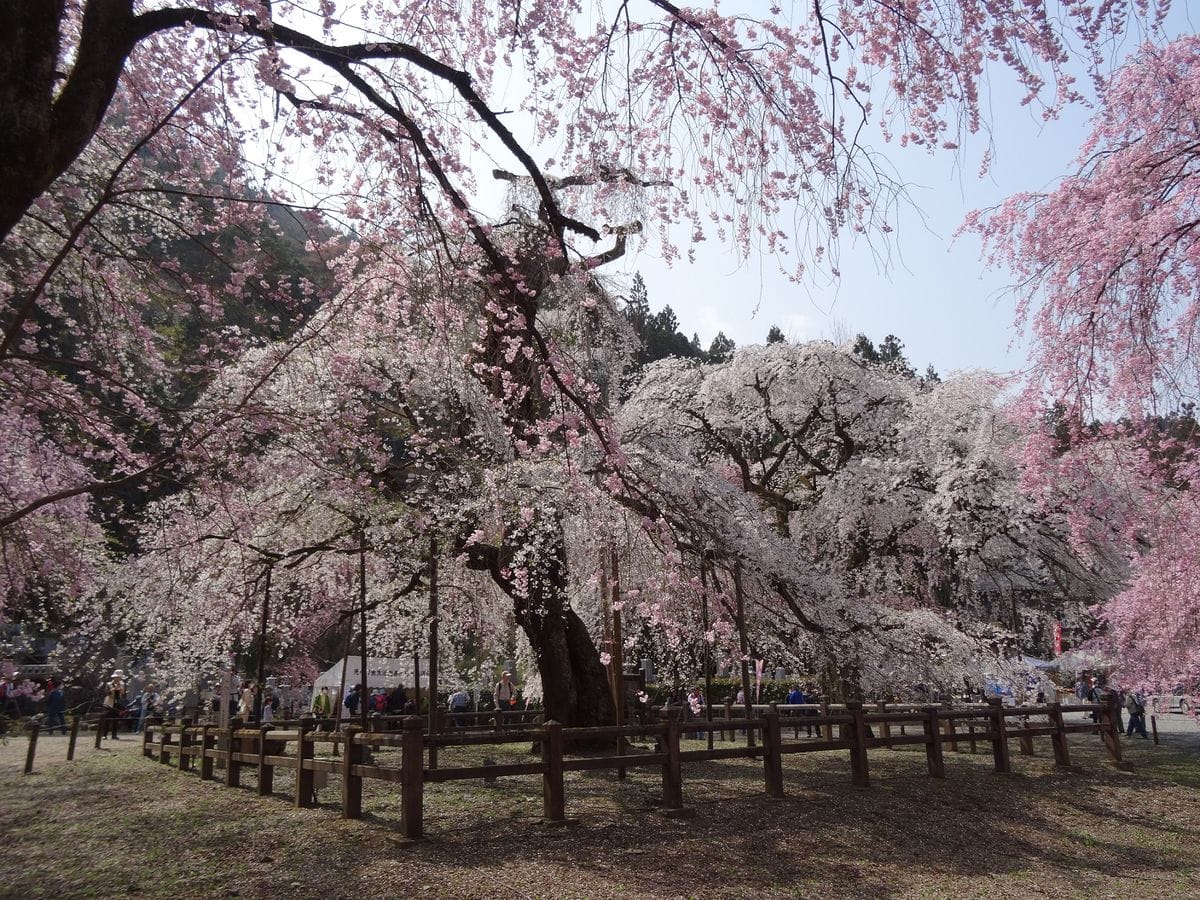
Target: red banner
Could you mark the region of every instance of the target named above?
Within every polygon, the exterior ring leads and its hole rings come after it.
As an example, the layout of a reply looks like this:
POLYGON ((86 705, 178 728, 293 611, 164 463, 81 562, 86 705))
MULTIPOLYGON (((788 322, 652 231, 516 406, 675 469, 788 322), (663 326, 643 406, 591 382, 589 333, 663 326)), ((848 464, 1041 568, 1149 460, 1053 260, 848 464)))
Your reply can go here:
POLYGON ((1056 657, 1062 654, 1062 626, 1060 621, 1055 621, 1053 629, 1054 653, 1056 657))

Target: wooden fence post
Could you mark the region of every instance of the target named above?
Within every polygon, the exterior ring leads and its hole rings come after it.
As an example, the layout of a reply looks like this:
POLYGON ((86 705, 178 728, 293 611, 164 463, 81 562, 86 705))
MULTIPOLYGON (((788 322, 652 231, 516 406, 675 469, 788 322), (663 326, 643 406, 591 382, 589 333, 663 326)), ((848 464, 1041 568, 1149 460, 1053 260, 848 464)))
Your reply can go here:
POLYGON ((766 726, 763 731, 763 754, 765 789, 768 796, 774 798, 784 798, 781 745, 781 724, 778 710, 773 706, 766 714, 766 726))
MULTIPOLYGON (((888 749, 896 749, 890 742, 891 734, 891 725, 888 721, 880 724, 880 733, 883 740, 888 741, 888 749)), ((885 700, 879 700, 877 706, 878 713, 887 713, 887 704, 885 700)))
POLYGON ((170 752, 171 748, 170 733, 170 726, 163 724, 161 732, 161 739, 158 757, 160 764, 166 765, 170 765, 170 752))
POLYGON ((106 723, 106 718, 101 718, 96 724, 96 731, 94 747, 98 750, 100 749, 103 735, 103 730, 106 723))
POLYGON ((314 770, 310 768, 305 769, 305 763, 313 761, 315 745, 308 737, 315 727, 315 722, 311 720, 303 720, 300 725, 296 757, 296 772, 294 794, 294 808, 310 808, 314 806, 314 770))
POLYGON ((543 773, 543 822, 557 824, 565 823, 565 796, 563 762, 563 743, 562 724, 554 720, 550 720, 545 723, 546 737, 542 744, 543 763, 545 767, 543 773))
POLYGON ((153 740, 152 736, 153 732, 153 726, 148 723, 143 723, 142 742, 142 755, 146 758, 153 758, 154 754, 152 746, 153 740))
POLYGON ((1049 718, 1053 729, 1051 737, 1056 767, 1063 768, 1069 768, 1070 764, 1067 735, 1064 731, 1064 722, 1060 702, 1051 703, 1049 718))
POLYGON ((851 729, 851 738, 853 742, 850 752, 850 758, 852 774, 852 783, 858 787, 868 787, 870 783, 866 747, 867 732, 862 701, 852 700, 845 702, 846 709, 852 718, 851 729))
POLYGON ((411 840, 423 838, 423 763, 424 751, 423 720, 418 716, 410 716, 403 720, 401 799, 402 813, 402 832, 404 837, 411 840))
POLYGON ((1123 762, 1118 727, 1118 695, 1106 691, 1101 694, 1100 701, 1100 729, 1103 741, 1113 762, 1119 765, 1123 762))
POLYGON ((1151 715, 1150 720, 1153 737, 1153 743, 1158 746, 1159 740, 1155 715, 1151 715))
POLYGON ((662 767, 663 795, 664 809, 670 811, 683 811, 680 750, 680 735, 679 708, 668 706, 662 710, 664 716, 663 749, 665 757, 662 767))
POLYGON ((180 732, 178 754, 178 770, 182 772, 189 772, 191 761, 189 754, 185 751, 191 746, 191 739, 186 730, 191 726, 191 718, 183 719, 180 732))
POLYGON ((363 744, 355 742, 361 730, 360 726, 349 725, 344 729, 345 739, 342 770, 342 818, 347 819, 360 819, 362 814, 362 777, 353 773, 354 766, 361 765, 363 744))
POLYGON ((973 754, 977 753, 977 744, 976 739, 975 724, 968 719, 968 738, 970 753, 973 754))
POLYGON ((274 766, 266 762, 267 750, 267 735, 274 727, 269 724, 259 726, 258 733, 257 792, 259 796, 270 796, 273 788, 273 772, 274 766))
POLYGON ((213 733, 214 726, 210 724, 205 724, 202 729, 200 751, 201 751, 199 772, 201 780, 210 781, 214 779, 214 760, 211 755, 214 745, 213 733))
POLYGON ((33 769, 36 747, 40 729, 40 723, 35 721, 29 725, 29 741, 24 769, 24 774, 31 774, 33 769))
MULTIPOLYGON (((823 727, 824 735, 824 740, 829 741, 833 741, 833 725, 827 722, 823 727)), ((828 716, 830 711, 828 701, 822 700, 820 706, 820 712, 822 716, 828 716)))
MULTIPOLYGON (((728 726, 722 727, 722 741, 732 741, 736 739, 736 729, 730 729, 727 733, 726 729, 728 726)), ((728 720, 732 719, 732 703, 727 700, 724 706, 724 718, 728 720)))
POLYGON ((67 753, 67 761, 72 761, 74 757, 76 742, 80 725, 81 719, 79 715, 72 716, 72 724, 69 739, 67 753))
POLYGON ((995 770, 1001 773, 1007 773, 1011 771, 1011 767, 1002 699, 998 697, 988 698, 990 722, 995 770))
POLYGON ((944 778, 945 774, 944 762, 939 727, 939 710, 937 706, 932 705, 925 707, 924 711, 927 717, 923 724, 926 740, 925 744, 928 772, 931 777, 944 778))
POLYGON ((233 717, 230 721, 230 725, 226 732, 227 738, 226 772, 225 783, 226 787, 238 787, 240 782, 241 760, 236 758, 240 750, 239 739, 235 737, 236 732, 242 728, 243 720, 239 717, 233 717))

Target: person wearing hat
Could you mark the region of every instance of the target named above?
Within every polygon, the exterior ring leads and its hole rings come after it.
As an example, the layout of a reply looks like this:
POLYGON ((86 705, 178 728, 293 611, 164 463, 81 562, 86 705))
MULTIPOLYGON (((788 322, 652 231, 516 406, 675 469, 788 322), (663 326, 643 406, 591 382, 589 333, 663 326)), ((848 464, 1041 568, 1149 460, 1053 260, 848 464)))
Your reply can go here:
POLYGON ((112 740, 119 740, 117 732, 119 710, 125 702, 126 691, 124 683, 123 669, 116 669, 113 673, 106 692, 103 703, 105 710, 105 715, 100 727, 102 738, 110 728, 112 740))
POLYGON ((495 708, 502 713, 515 709, 517 701, 516 697, 517 691, 516 687, 511 680, 511 675, 510 671, 504 671, 500 681, 495 685, 494 695, 495 708))

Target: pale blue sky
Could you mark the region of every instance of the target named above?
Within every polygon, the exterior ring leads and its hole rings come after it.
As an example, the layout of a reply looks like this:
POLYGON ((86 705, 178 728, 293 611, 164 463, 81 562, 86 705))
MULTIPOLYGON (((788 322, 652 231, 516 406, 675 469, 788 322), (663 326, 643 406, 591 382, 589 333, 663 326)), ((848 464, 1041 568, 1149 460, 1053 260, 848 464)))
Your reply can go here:
MULTIPOLYGON (((1008 272, 988 272, 980 260, 980 244, 971 234, 952 239, 969 210, 992 206, 1015 192, 1045 190, 1069 170, 1087 131, 1091 110, 1081 107, 1067 108, 1056 121, 1043 122, 1038 110, 1020 105, 1019 94, 998 69, 988 107, 994 160, 986 177, 977 174, 989 136, 977 136, 956 153, 905 149, 875 141, 910 188, 908 196, 924 217, 911 208, 901 209, 890 248, 876 242, 878 252, 891 251, 885 271, 866 242, 842 246, 841 279, 803 287, 789 281, 772 260, 753 259, 739 263, 729 251, 709 242, 697 263, 668 266, 645 249, 627 260, 627 269, 642 271, 654 309, 670 303, 687 335, 697 331, 705 346, 720 329, 740 345, 763 342, 769 326, 777 323, 789 337, 800 340, 864 332, 877 342, 890 332, 904 340, 910 360, 920 370, 931 362, 941 373, 978 367, 1000 372, 1019 371, 1027 358, 1013 326, 1014 305, 1008 272)), ((1166 28, 1171 35, 1195 31, 1186 0, 1176 0, 1166 28)), ((1138 42, 1127 37, 1122 54, 1138 42)))

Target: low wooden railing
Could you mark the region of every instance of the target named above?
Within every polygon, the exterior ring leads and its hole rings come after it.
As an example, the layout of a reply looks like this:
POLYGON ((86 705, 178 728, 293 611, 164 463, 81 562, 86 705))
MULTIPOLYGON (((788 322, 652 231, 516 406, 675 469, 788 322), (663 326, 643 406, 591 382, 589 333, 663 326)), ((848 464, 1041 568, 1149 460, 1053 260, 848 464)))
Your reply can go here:
POLYGON ((785 740, 780 709, 767 707, 760 716, 682 722, 679 708, 665 708, 661 721, 627 726, 567 728, 554 721, 523 728, 426 734, 424 717, 409 716, 395 732, 369 732, 350 724, 340 733, 317 731, 315 720, 305 720, 299 729, 286 730, 267 725, 247 728, 236 718, 226 730, 212 725, 152 725, 144 733, 142 754, 185 772, 198 767, 200 779, 214 780, 216 763, 223 763, 225 786, 237 787, 247 766, 255 771, 257 792, 265 797, 273 794, 276 768, 291 770, 296 807, 314 807, 316 773, 340 774, 342 817, 356 820, 362 815, 363 781, 370 778, 399 784, 401 796, 401 831, 406 838, 422 838, 424 785, 441 782, 539 774, 543 783, 543 818, 552 824, 566 821, 565 772, 653 767, 661 772, 664 811, 671 815, 685 813, 681 767, 688 762, 740 758, 762 758, 765 792, 774 798, 784 796, 783 755, 847 749, 852 783, 865 788, 870 784, 868 750, 923 744, 930 777, 945 778, 943 747, 956 745, 967 727, 971 742, 990 741, 996 772, 1010 772, 1009 740, 1031 743, 1034 737, 1050 736, 1056 765, 1070 766, 1068 734, 1099 733, 1112 760, 1122 762, 1114 699, 1100 704, 1003 707, 998 700, 978 707, 948 708, 931 705, 871 713, 861 703, 847 702, 843 712, 806 714, 802 727, 812 725, 818 738, 785 740), (492 746, 532 740, 541 745, 540 761, 443 767, 426 764, 441 746, 492 746), (750 731, 759 739, 751 745, 691 750, 681 749, 681 732, 697 733, 750 731), (610 740, 617 749, 611 756, 569 756, 567 747, 584 741, 593 746, 610 740), (366 756, 374 748, 400 748, 400 767, 382 765, 366 756), (317 745, 340 743, 344 751, 340 759, 315 759, 317 745), (658 747, 652 752, 633 752, 625 745, 629 738, 652 738, 658 747), (1064 715, 1076 712, 1097 714, 1096 722, 1065 723, 1064 715), (914 733, 896 733, 893 728, 914 728, 914 733))

